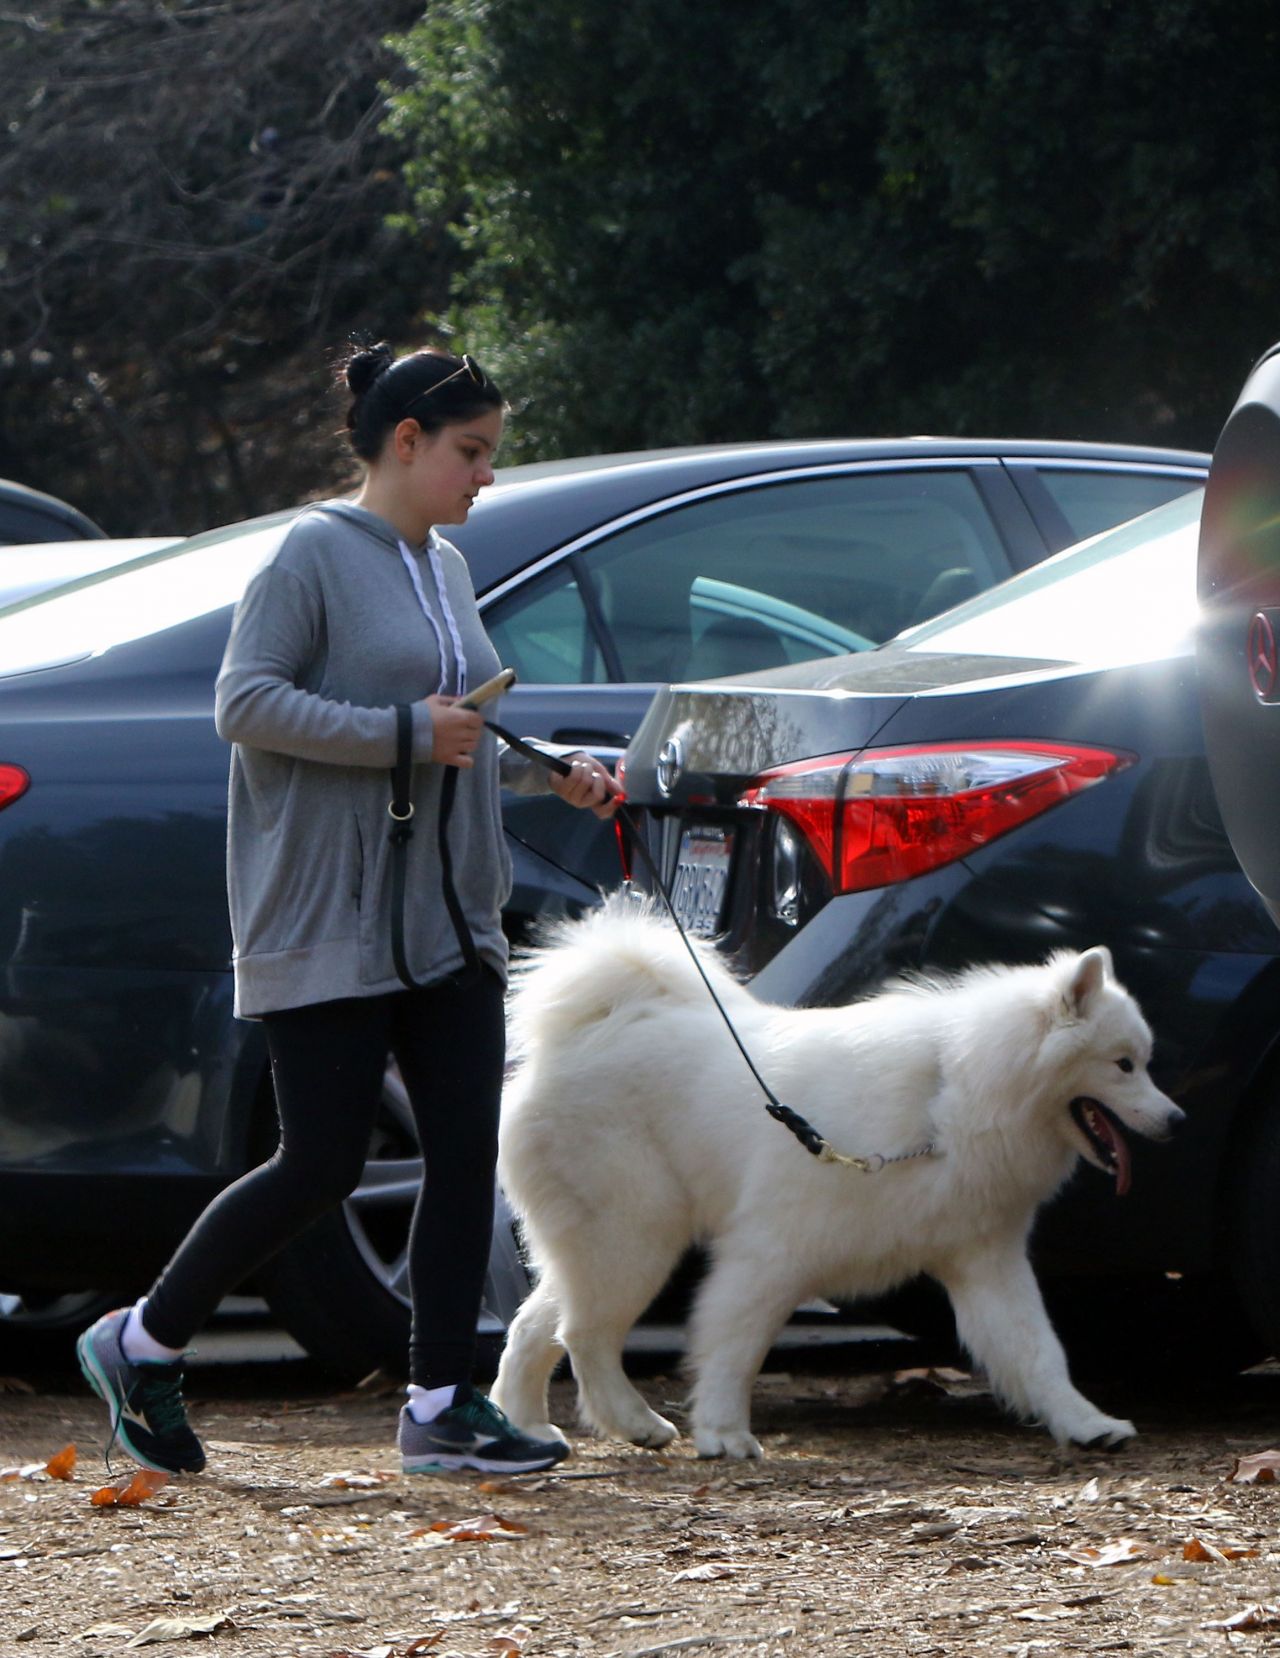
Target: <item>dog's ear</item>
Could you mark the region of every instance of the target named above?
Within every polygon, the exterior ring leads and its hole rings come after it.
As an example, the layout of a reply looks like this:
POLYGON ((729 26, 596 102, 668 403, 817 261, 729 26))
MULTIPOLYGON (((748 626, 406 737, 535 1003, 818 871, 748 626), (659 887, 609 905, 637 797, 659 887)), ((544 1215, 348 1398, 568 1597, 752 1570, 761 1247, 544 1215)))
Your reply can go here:
POLYGON ((1108 948, 1100 945, 1091 948, 1080 955, 1073 971, 1067 994, 1068 1005, 1077 1016, 1083 1016, 1088 1012, 1089 1006, 1106 981, 1114 977, 1112 959, 1108 948))

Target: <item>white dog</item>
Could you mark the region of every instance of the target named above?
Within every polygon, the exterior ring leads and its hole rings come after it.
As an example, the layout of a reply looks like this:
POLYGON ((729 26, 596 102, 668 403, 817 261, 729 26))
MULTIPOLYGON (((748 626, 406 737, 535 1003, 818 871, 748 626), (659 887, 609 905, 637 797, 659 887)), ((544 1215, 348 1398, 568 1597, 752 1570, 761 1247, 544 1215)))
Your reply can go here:
POLYGON ((1130 1160, 1121 1127, 1161 1140, 1184 1115, 1148 1078, 1151 1035, 1133 999, 1114 979, 1107 949, 1057 954, 1042 966, 977 968, 949 981, 900 985, 850 1006, 799 1010, 763 1005, 729 975, 709 945, 699 955, 751 1056, 780 1099, 804 1115, 839 1152, 889 1161, 873 1174, 817 1160, 765 1111, 763 1099, 675 931, 647 910, 615 900, 564 931, 524 972, 514 994, 514 1029, 523 1061, 504 1103, 499 1173, 525 1227, 538 1278, 513 1324, 492 1396, 520 1428, 540 1438, 563 1437, 548 1421, 547 1380, 567 1348, 586 1420, 601 1433, 656 1448, 678 1434, 628 1383, 620 1358, 625 1337, 689 1244, 707 1244, 713 1261, 696 1300, 690 1339, 693 1438, 699 1455, 760 1456, 748 1423, 752 1382, 777 1333, 798 1304, 818 1294, 844 1299, 883 1292, 923 1272, 947 1288, 962 1341, 1008 1408, 1043 1423, 1058 1441, 1113 1444, 1135 1433, 1131 1423, 1104 1415, 1074 1388, 1028 1261, 1027 1242, 1035 1211, 1065 1180, 1082 1154, 1128 1188, 1130 1160))

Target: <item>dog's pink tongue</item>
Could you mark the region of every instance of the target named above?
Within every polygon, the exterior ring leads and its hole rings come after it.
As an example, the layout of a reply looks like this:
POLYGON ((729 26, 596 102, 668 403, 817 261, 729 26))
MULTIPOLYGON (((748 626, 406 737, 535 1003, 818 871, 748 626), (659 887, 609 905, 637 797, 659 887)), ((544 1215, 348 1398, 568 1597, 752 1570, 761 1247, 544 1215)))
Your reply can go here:
POLYGON ((1092 1121, 1095 1132, 1106 1141, 1115 1160, 1114 1178, 1116 1195, 1120 1198, 1129 1192, 1131 1181, 1131 1160, 1128 1145, 1123 1135, 1103 1112, 1095 1112, 1092 1121))

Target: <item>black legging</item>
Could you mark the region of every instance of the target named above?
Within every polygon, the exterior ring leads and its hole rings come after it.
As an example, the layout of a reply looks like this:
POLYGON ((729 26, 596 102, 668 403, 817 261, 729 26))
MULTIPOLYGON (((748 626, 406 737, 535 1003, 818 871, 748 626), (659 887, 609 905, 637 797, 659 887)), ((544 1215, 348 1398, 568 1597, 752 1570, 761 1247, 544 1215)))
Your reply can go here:
POLYGON ((184 1348, 226 1294, 325 1211, 341 1202, 358 1182, 366 1157, 389 1054, 394 1054, 407 1089, 428 1172, 414 1209, 407 1254, 413 1314, 409 1377, 424 1387, 468 1380, 471 1374, 492 1226, 498 1115, 505 1053, 503 990, 497 975, 487 966, 468 982, 323 1003, 264 1016, 281 1132, 273 1157, 223 1190, 200 1216, 149 1294, 144 1319, 146 1331, 165 1346, 184 1348))

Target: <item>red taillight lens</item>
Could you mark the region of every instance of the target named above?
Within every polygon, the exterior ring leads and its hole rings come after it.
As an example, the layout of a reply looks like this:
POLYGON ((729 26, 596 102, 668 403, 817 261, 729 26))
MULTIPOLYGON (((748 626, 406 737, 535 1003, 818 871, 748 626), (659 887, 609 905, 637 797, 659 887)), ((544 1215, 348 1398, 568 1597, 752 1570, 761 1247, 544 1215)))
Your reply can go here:
MULTIPOLYGON (((629 883, 632 879, 632 851, 628 831, 621 814, 615 814, 613 823, 624 881, 629 883)), ((625 750, 617 759, 614 769, 615 780, 620 785, 622 792, 618 797, 620 801, 625 801, 625 785, 627 765, 627 755, 625 750)))
POLYGON ((30 784, 30 777, 22 768, 14 764, 0 763, 0 809, 10 805, 26 792, 30 784))
POLYGON ((981 744, 953 743, 867 750, 792 763, 766 772, 741 796, 742 803, 778 811, 802 831, 839 894, 893 884, 955 861, 1131 763, 1133 756, 1098 748, 1031 740, 981 744))

